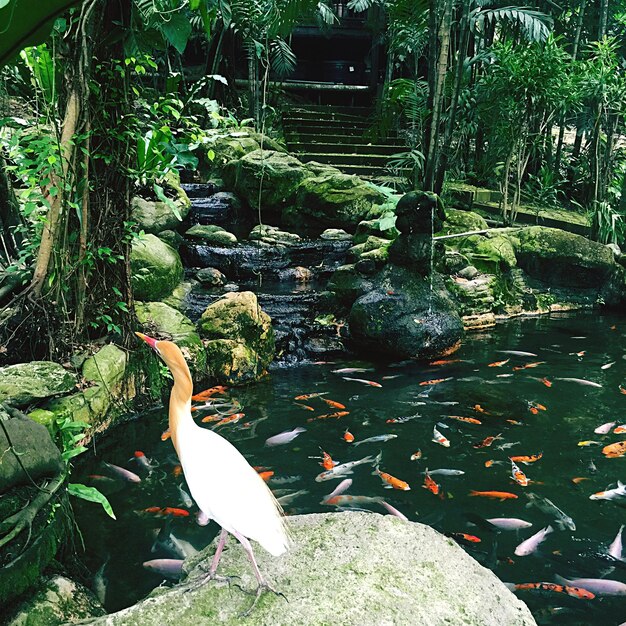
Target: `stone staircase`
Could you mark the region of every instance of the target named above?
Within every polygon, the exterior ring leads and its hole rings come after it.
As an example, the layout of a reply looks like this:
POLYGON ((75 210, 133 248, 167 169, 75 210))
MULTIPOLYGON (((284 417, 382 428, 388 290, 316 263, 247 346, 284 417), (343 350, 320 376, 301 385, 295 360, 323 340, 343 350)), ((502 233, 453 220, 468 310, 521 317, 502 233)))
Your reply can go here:
POLYGON ((311 105, 304 107, 293 107, 283 113, 283 129, 288 149, 304 162, 314 161, 333 165, 345 173, 358 175, 363 178, 376 182, 399 183, 405 171, 390 170, 387 166, 391 156, 408 150, 393 130, 386 139, 372 139, 371 126, 371 109, 363 107, 345 107, 322 105, 311 105))

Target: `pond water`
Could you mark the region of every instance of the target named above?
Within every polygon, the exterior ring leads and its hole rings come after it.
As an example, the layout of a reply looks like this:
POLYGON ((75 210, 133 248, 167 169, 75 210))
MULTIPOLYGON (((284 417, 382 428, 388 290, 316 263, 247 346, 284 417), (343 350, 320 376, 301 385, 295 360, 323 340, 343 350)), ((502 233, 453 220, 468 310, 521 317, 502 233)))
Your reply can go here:
MULTIPOLYGON (((626 582, 626 563, 609 561, 605 551, 626 519, 621 501, 593 501, 588 498, 624 477, 625 458, 608 459, 601 454, 602 446, 625 438, 620 434, 595 435, 594 429, 607 421, 626 422, 626 395, 619 390, 625 379, 624 317, 595 312, 568 317, 514 319, 484 333, 469 335, 460 350, 440 365, 378 364, 350 359, 275 369, 266 380, 245 388, 233 389, 227 397, 240 403, 246 417, 217 431, 235 443, 252 464, 274 472, 268 484, 280 497, 301 491, 284 507, 288 515, 335 510, 320 501, 338 485, 338 480, 318 482, 320 448, 329 453, 335 461, 346 462, 382 452, 381 470, 410 483, 410 491, 387 489, 368 463, 355 468, 348 495, 380 496, 412 520, 423 522, 444 533, 467 533, 481 538, 480 544, 461 541, 465 550, 507 582, 554 582, 556 574, 567 578, 600 576, 626 582), (517 544, 556 520, 553 515, 529 504, 528 492, 550 500, 575 521, 575 530, 556 528, 531 556, 514 555, 517 544), (480 518, 513 517, 530 521, 533 527, 520 531, 495 533, 471 522, 480 522, 480 518), (531 482, 524 488, 512 480, 509 456, 541 454, 541 459, 527 465, 517 463, 531 482), (424 469, 461 469, 460 477, 432 476, 443 490, 442 498, 423 488, 424 469), (276 447, 264 447, 267 437, 299 426, 307 429, 289 444, 276 447), (342 439, 347 428, 357 441, 388 433, 398 436, 385 442, 354 444, 342 439), (503 501, 470 495, 471 491, 507 491, 519 497, 503 501), (314 419, 339 410, 328 406, 321 397, 342 403, 349 413, 338 418, 314 419), (434 426, 451 442, 448 448, 432 442, 434 426), (346 375, 332 373, 343 367, 362 367, 374 370, 346 375), (377 381, 382 388, 347 380, 343 376, 377 381), (295 396, 315 393, 325 394, 296 404, 295 396), (486 437, 499 436, 489 447, 476 448, 486 437), (457 421, 449 415, 474 418, 479 424, 457 421), (603 386, 588 386, 567 378, 583 379, 603 386), (538 356, 517 356, 502 351, 523 351, 538 356), (409 458, 420 449, 423 457, 415 462, 409 458), (603 444, 578 445, 589 440, 603 444)), ((149 507, 185 507, 178 487, 184 484, 171 442, 160 439, 168 425, 165 408, 144 414, 117 428, 95 445, 96 455, 82 462, 73 479, 98 486, 108 494, 118 520, 110 520, 97 505, 76 502, 76 517, 86 545, 85 562, 92 572, 103 571, 109 612, 130 605, 164 580, 141 567, 144 560, 173 556, 158 548, 151 552, 156 533, 167 523, 161 515, 140 512, 149 507), (132 469, 143 477, 141 484, 113 480, 102 461, 132 469), (139 449, 157 466, 149 476, 130 460, 139 449), (105 474, 110 480, 88 476, 105 474)), ((517 591, 541 624, 618 624, 626 620, 626 603, 623 596, 582 600, 555 592, 517 591)), ((216 526, 198 527, 192 506, 190 516, 171 519, 172 534, 201 550, 216 534, 216 526)), ((364 507, 385 514, 376 503, 364 507)))

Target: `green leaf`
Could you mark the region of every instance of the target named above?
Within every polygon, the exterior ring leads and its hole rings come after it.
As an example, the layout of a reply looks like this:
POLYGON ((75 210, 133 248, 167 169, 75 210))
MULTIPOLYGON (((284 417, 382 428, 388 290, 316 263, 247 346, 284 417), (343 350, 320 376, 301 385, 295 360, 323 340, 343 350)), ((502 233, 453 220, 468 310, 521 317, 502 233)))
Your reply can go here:
POLYGON ((93 487, 89 487, 83 484, 78 484, 70 483, 68 486, 68 493, 76 497, 92 502, 101 504, 105 511, 114 521, 116 518, 111 506, 107 498, 100 491, 93 487))
POLYGON ((161 25, 161 29, 168 42, 181 54, 184 52, 192 30, 191 24, 188 18, 180 12, 169 16, 169 20, 161 25))
POLYGON ((397 215, 387 215, 389 216, 384 216, 379 219, 379 227, 381 231, 390 229, 395 226, 397 215))
POLYGON ((182 217, 180 213, 178 208, 174 202, 164 194, 163 188, 159 184, 154 183, 153 187, 157 197, 169 207, 179 221, 182 221, 182 217))
POLYGON ((81 454, 87 450, 87 448, 83 446, 78 446, 80 447, 73 448, 64 452, 61 456, 64 461, 68 461, 73 458, 81 454))
POLYGON ((56 18, 60 16, 71 7, 82 3, 81 0, 48 0, 44 1, 20 0, 0 0, 0 67, 6 64, 23 48, 40 44, 45 41, 50 34, 56 18))

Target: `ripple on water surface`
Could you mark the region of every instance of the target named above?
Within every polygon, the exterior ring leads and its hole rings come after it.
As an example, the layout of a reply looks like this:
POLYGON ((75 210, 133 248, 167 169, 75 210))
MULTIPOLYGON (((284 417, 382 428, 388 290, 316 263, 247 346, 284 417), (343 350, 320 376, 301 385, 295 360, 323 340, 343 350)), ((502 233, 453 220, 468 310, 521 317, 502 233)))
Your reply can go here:
MULTIPOLYGON (((302 365, 278 371, 256 385, 230 391, 220 412, 245 412, 245 417, 217 428, 261 471, 272 472, 268 484, 283 501, 288 515, 335 510, 320 501, 337 486, 338 480, 319 481, 321 448, 340 464, 383 452, 379 469, 409 484, 411 490, 385 489, 385 483, 367 463, 355 467, 348 495, 380 497, 414 521, 426 523, 447 534, 465 533, 473 538, 456 537, 465 549, 507 583, 554 582, 559 575, 569 579, 604 577, 626 582, 626 565, 605 555, 625 518, 622 501, 591 501, 589 495, 617 485, 625 459, 603 457, 602 446, 625 439, 626 434, 596 434, 593 429, 607 422, 626 423, 626 397, 619 385, 626 384, 624 352, 625 317, 584 313, 575 316, 512 320, 490 331, 468 336, 459 352, 435 365, 399 364, 384 365, 354 360, 302 365), (576 530, 554 524, 555 516, 547 506, 530 506, 528 492, 550 500, 574 521, 576 530), (522 518, 533 527, 495 533, 481 522, 484 518, 522 518), (555 528, 530 556, 517 556, 514 548, 550 523, 555 528), (512 479, 510 456, 540 455, 539 461, 516 463, 530 483, 525 488, 512 479), (263 446, 268 437, 299 427, 307 429, 289 443, 278 447, 263 446), (422 488, 425 468, 460 470, 464 474, 432 472, 441 494, 422 488), (357 442, 380 435, 398 436, 355 446, 342 438, 348 428, 357 442), (472 491, 501 491, 518 496, 499 499, 471 495, 472 491), (451 443, 447 448, 432 441, 434 427, 451 443), (334 374, 333 370, 357 366, 373 370, 334 374), (296 402, 298 394, 325 394, 296 402), (379 388, 351 378, 379 382, 379 388), (342 409, 324 400, 346 406, 342 409)), ((85 560, 95 573, 105 561, 106 609, 117 610, 134 602, 163 580, 142 568, 143 561, 173 556, 162 546, 153 547, 155 535, 167 522, 162 513, 144 512, 150 507, 186 508, 178 486, 185 485, 170 441, 161 442, 161 433, 167 428, 165 409, 149 412, 116 429, 96 445, 97 457, 84 461, 76 478, 101 487, 108 494, 119 520, 109 520, 95 505, 78 503, 77 517, 87 548, 85 560), (132 457, 140 449, 157 467, 138 484, 87 477, 106 473, 102 460, 142 472, 132 457)), ((517 595, 527 602, 540 624, 619 624, 626 619, 625 597, 598 597, 589 601, 553 591, 520 590, 517 595)), ((169 523, 173 535, 200 550, 217 533, 214 524, 201 528, 195 524, 193 506, 189 517, 174 516, 169 523)), ((386 513, 375 501, 361 504, 364 508, 386 513)), ((197 421, 211 414, 199 409, 197 421)))

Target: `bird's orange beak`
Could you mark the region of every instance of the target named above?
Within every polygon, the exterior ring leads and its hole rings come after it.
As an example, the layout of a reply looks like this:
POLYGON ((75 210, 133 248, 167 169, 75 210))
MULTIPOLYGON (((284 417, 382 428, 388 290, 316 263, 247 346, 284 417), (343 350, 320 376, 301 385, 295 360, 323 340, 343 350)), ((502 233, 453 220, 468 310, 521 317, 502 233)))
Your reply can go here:
POLYGON ((157 340, 139 332, 135 332, 135 333, 138 337, 146 342, 153 350, 157 351, 157 340))

